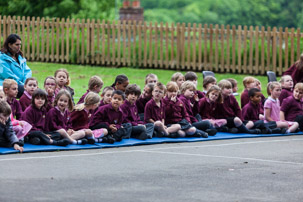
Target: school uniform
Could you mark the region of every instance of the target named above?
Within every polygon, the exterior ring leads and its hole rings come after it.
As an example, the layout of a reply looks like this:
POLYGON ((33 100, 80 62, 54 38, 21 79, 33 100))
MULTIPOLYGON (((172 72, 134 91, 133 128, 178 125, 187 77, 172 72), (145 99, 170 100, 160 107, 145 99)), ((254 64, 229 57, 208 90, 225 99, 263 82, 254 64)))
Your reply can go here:
POLYGON ((230 117, 234 118, 235 117, 241 118, 239 119, 243 120, 242 115, 242 113, 239 105, 236 99, 233 95, 231 95, 226 97, 225 96, 223 103, 218 104, 218 106, 216 109, 216 113, 215 113, 217 117, 215 118, 225 118, 225 119, 230 117))
POLYGON ((89 127, 89 122, 91 115, 89 111, 84 109, 79 111, 75 110, 71 113, 71 123, 72 129, 76 131, 79 130, 84 129, 88 129, 89 127))
POLYGON ((71 114, 70 113, 67 109, 63 112, 61 112, 59 108, 57 106, 48 111, 47 113, 45 125, 45 130, 48 131, 57 131, 61 129, 67 130, 72 128, 72 125, 70 119, 71 114))
POLYGON ((64 86, 64 87, 60 89, 61 88, 56 88, 55 93, 55 95, 57 95, 61 89, 65 89, 66 90, 70 93, 72 99, 73 105, 74 103, 74 97, 73 99, 74 93, 74 89, 69 86, 64 86))
POLYGON ((23 112, 29 105, 31 105, 32 96, 26 91, 24 91, 23 95, 20 97, 19 102, 21 106, 23 112))
MULTIPOLYGON (((42 144, 50 145, 50 140, 48 136, 47 137, 44 131, 45 131, 45 121, 47 112, 45 108, 43 106, 41 109, 37 109, 37 108, 30 105, 30 106, 26 108, 22 115, 21 120, 23 120, 27 122, 32 125, 32 127, 28 135, 26 135, 30 138, 28 139, 39 138, 42 144)), ((46 133, 52 136, 50 137, 54 140, 59 140, 61 136, 60 135, 59 133, 54 133, 48 132, 46 133)))
POLYGON ((157 121, 162 121, 165 117, 165 108, 163 103, 161 99, 160 103, 160 107, 157 105, 154 99, 152 99, 146 103, 144 113, 144 120, 147 124, 151 118, 154 122, 157 121))
POLYGON ((94 114, 93 118, 91 120, 89 125, 91 129, 95 129, 104 128, 108 129, 110 134, 113 135, 113 136, 116 141, 120 141, 123 139, 130 138, 131 130, 131 125, 130 123, 126 124, 123 124, 123 128, 121 128, 124 119, 122 110, 119 108, 117 112, 114 108, 113 108, 111 103, 110 103, 98 108, 98 109, 94 114), (109 128, 109 125, 112 125, 110 124, 115 124, 117 130, 114 134, 109 128))
POLYGON ((216 102, 211 102, 206 96, 199 101, 199 113, 203 120, 207 120, 211 121, 216 128, 223 126, 225 122, 225 119, 216 119, 215 113, 216 107, 217 109, 218 103, 216 102))
POLYGON ((151 99, 153 98, 146 99, 148 98, 144 98, 140 96, 136 101, 136 104, 138 111, 139 116, 141 120, 144 120, 144 111, 146 103, 151 99))
MULTIPOLYGON (((248 92, 248 91, 246 88, 241 95, 241 108, 242 108, 247 104, 250 102, 250 98, 248 92)), ((261 102, 262 106, 263 106, 266 100, 266 99, 262 93, 261 96, 261 102)))
POLYGON ((48 103, 47 104, 46 110, 49 111, 52 107, 53 109, 53 105, 55 98, 55 93, 54 95, 50 96, 52 95, 48 95, 47 98, 48 103))
POLYGON ((13 132, 13 127, 10 118, 5 122, 7 123, 4 124, 0 123, 0 147, 11 147, 15 144, 21 145, 20 144, 18 138, 16 136, 14 130, 13 132))
POLYGON ((85 103, 84 102, 84 100, 86 96, 90 91, 88 89, 85 94, 80 98, 77 104, 85 103))
MULTIPOLYGON (((272 97, 268 97, 268 98, 265 103, 264 106, 265 110, 266 109, 271 109, 271 113, 270 116, 273 120, 274 121, 280 121, 280 104, 279 99, 273 99, 272 97)), ((265 124, 266 123, 269 121, 265 120, 265 124)), ((265 115, 265 111, 264 109, 264 117, 265 115)))
POLYGON ((14 98, 10 100, 8 98, 7 102, 11 107, 12 112, 14 117, 19 120, 21 118, 22 114, 23 113, 22 108, 19 102, 19 101, 14 98))
POLYGON ((285 118, 285 120, 290 121, 295 121, 297 116, 303 116, 303 100, 297 100, 292 96, 290 96, 285 99, 284 100, 282 105, 281 106, 280 110, 284 112, 285 118))
POLYGON ((292 78, 294 83, 294 87, 297 83, 302 82, 303 82, 303 69, 299 70, 297 67, 297 62, 295 63, 290 67, 289 68, 288 70, 283 73, 283 76, 288 75, 290 75, 292 78))
MULTIPOLYGON (((196 104, 197 102, 193 96, 190 100, 192 105, 193 105, 192 110, 193 113, 198 120, 198 121, 202 121, 202 119, 199 114, 199 104, 196 104)), ((198 95, 199 100, 205 97, 205 93, 198 90, 196 90, 196 94, 198 95)))
POLYGON ((279 97, 280 104, 282 107, 283 101, 284 99, 288 98, 288 97, 293 95, 293 91, 290 89, 282 88, 282 89, 281 93, 279 97))
POLYGON ((128 100, 124 100, 126 101, 120 107, 123 113, 124 119, 124 123, 131 123, 132 127, 132 131, 131 136, 135 138, 141 139, 152 138, 154 129, 154 124, 151 123, 143 124, 145 123, 144 122, 140 120, 140 118, 138 114, 138 110, 136 105, 135 104, 131 104, 128 100), (143 125, 145 125, 145 127, 141 125, 145 124, 143 125))

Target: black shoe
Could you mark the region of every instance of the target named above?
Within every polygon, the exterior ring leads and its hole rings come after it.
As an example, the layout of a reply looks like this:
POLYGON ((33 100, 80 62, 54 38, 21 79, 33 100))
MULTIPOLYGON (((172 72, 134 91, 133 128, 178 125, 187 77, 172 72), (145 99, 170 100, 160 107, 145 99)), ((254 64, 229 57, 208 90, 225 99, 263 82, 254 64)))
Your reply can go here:
POLYGON ((216 129, 218 130, 216 131, 221 132, 228 132, 229 131, 228 127, 224 126, 222 126, 216 129))
POLYGON ((90 144, 95 144, 96 141, 94 139, 90 138, 88 140, 87 138, 87 143, 90 144))
POLYGON ((76 140, 78 145, 84 145, 88 143, 89 142, 85 139, 81 139, 81 143, 79 140, 76 140))
POLYGON ((63 139, 61 140, 55 141, 53 140, 55 145, 60 146, 67 146, 69 144, 69 140, 67 139, 63 139))
POLYGON ((104 140, 101 142, 105 143, 114 144, 115 140, 113 137, 109 136, 106 136, 102 138, 104 140))
POLYGON ((177 132, 173 132, 175 133, 170 133, 168 136, 168 137, 173 138, 177 138, 179 136, 177 132))
POLYGON ((259 129, 250 129, 249 132, 250 130, 251 134, 261 134, 261 130, 259 129))
POLYGON ((271 129, 272 134, 278 134, 282 133, 282 130, 279 128, 273 128, 275 129, 271 129))
POLYGON ((29 138, 30 137, 26 136, 24 138, 24 143, 28 143, 29 142, 29 138))
POLYGON ((229 133, 233 133, 234 134, 238 133, 238 129, 236 128, 229 128, 228 131, 229 133))
POLYGON ((37 137, 32 137, 34 138, 30 138, 29 143, 35 145, 39 145, 40 143, 40 139, 37 137))
POLYGON ((215 129, 208 129, 204 132, 208 133, 208 136, 215 136, 217 132, 217 130, 215 129))
POLYGON ((287 130, 286 128, 282 128, 281 130, 281 134, 286 134, 287 130))
POLYGON ((20 146, 24 146, 24 141, 23 140, 19 140, 18 146, 19 145, 20 146))
POLYGON ((135 138, 142 140, 146 140, 147 138, 147 134, 146 133, 142 133, 135 138))
POLYGON ((261 129, 261 134, 270 134, 273 132, 268 128, 265 128, 261 129))
POLYGON ((158 130, 155 134, 155 137, 159 137, 160 138, 164 136, 165 136, 164 132, 160 132, 158 130))

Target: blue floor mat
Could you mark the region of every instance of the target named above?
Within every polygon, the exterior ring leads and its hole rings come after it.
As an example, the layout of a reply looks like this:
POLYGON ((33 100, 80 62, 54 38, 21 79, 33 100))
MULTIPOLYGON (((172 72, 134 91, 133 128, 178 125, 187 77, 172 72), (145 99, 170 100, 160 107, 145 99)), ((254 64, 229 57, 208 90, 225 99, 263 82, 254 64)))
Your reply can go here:
MULTIPOLYGON (((293 133, 285 135, 286 134, 266 134, 262 135, 246 134, 241 133, 237 134, 225 133, 218 133, 214 136, 210 136, 209 138, 156 138, 144 140, 133 139, 133 138, 129 139, 125 139, 120 142, 117 142, 113 144, 101 143, 97 143, 93 145, 69 145, 65 147, 61 146, 45 145, 38 145, 24 144, 24 152, 33 152, 54 151, 71 150, 90 149, 107 148, 127 146, 143 145, 152 144, 167 143, 190 142, 207 141, 216 140, 231 139, 246 138, 269 137, 283 136, 298 135, 302 135, 303 133, 299 132, 300 133, 293 133)), ((19 153, 19 151, 17 151, 12 148, 6 148, 0 147, 0 154, 4 154, 19 153)))

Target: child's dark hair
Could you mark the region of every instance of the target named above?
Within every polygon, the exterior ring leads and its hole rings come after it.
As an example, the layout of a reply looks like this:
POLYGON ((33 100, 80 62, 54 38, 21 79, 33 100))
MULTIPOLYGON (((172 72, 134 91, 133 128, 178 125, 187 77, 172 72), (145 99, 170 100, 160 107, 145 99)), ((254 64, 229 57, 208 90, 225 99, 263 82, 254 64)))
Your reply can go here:
POLYGON ((236 80, 232 78, 227 78, 229 79, 225 79, 227 80, 232 84, 232 88, 235 88, 233 87, 237 86, 237 81, 236 80))
POLYGON ((0 113, 2 113, 5 117, 10 116, 11 112, 12 113, 10 105, 5 101, 4 100, 0 100, 0 113))
POLYGON ((198 79, 198 77, 196 73, 191 71, 190 71, 186 73, 185 76, 185 81, 193 81, 198 79))
POLYGON ((150 90, 151 93, 154 89, 154 85, 152 84, 148 84, 144 85, 147 86, 150 90))
POLYGON ((135 94, 136 96, 140 96, 141 92, 141 91, 140 87, 136 84, 130 84, 132 85, 128 85, 126 88, 125 92, 126 96, 130 94, 135 94))
POLYGON ((25 81, 24 85, 28 85, 26 84, 30 81, 36 81, 36 82, 38 86, 38 82, 36 78, 32 77, 29 78, 28 77, 25 81))
POLYGON ((119 90, 115 90, 114 92, 113 90, 112 97, 116 94, 119 95, 121 95, 123 100, 125 100, 125 95, 123 91, 119 90))
POLYGON ((112 85, 112 87, 115 87, 117 83, 120 83, 121 84, 127 81, 128 81, 128 77, 126 75, 122 74, 117 76, 116 75, 115 81, 112 85))
POLYGON ((32 98, 31 102, 32 106, 36 108, 35 103, 35 99, 38 98, 43 98, 45 101, 44 105, 42 106, 45 107, 47 106, 48 98, 47 100, 47 95, 46 91, 38 88, 38 89, 35 90, 32 96, 32 98))
POLYGON ((61 89, 56 96, 54 102, 54 106, 57 106, 59 98, 63 95, 66 95, 67 96, 69 100, 68 101, 68 110, 71 111, 73 110, 73 104, 71 95, 67 90, 63 89, 61 89))
POLYGON ((206 88, 208 84, 215 82, 217 82, 216 78, 212 76, 206 76, 203 80, 203 87, 206 88))
POLYGON ((254 97, 255 96, 257 92, 262 92, 257 88, 253 88, 249 90, 248 93, 249 97, 254 97))

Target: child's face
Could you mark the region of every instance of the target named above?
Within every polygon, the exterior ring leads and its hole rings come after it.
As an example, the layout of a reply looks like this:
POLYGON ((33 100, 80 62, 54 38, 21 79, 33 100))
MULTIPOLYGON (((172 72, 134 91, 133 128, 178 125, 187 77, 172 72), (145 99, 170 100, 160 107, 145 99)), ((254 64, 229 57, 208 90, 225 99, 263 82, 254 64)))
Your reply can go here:
POLYGON ((36 97, 34 100, 35 105, 39 110, 45 103, 45 99, 42 97, 36 97))
POLYGON ((55 77, 57 82, 60 87, 62 87, 66 85, 68 81, 68 78, 66 73, 62 71, 61 71, 57 73, 56 77, 55 77))
POLYGON ((57 105, 60 111, 65 111, 66 108, 68 108, 69 99, 68 96, 63 94, 63 95, 60 96, 58 100, 57 105))
MULTIPOLYGON (((3 120, 4 122, 8 122, 7 121, 10 117, 10 115, 6 116, 2 113, 0 113, 0 120, 3 120)), ((4 124, 4 123, 3 122, 3 124, 4 124)))
POLYGON ((125 92, 125 90, 129 83, 129 81, 126 81, 122 83, 117 82, 116 87, 117 90, 121 90, 121 91, 125 92))
POLYGON ((176 97, 178 92, 176 91, 167 91, 167 97, 169 98, 176 97))
POLYGON ((112 96, 113 91, 111 90, 107 90, 109 91, 106 91, 103 97, 103 100, 104 104, 109 104, 111 102, 112 96))
POLYGON ((216 82, 210 82, 212 83, 208 83, 206 86, 206 89, 204 90, 208 91, 212 86, 216 85, 216 82))
POLYGON ((256 82, 251 82, 253 83, 248 83, 246 86, 247 91, 248 90, 254 88, 256 88, 257 87, 256 82))
POLYGON ((10 88, 8 89, 4 89, 6 93, 7 97, 12 98, 16 98, 16 97, 18 93, 18 85, 16 84, 12 84, 10 88))
POLYGON ((97 108, 99 108, 97 107, 101 104, 99 103, 93 105, 92 104, 91 109, 94 110, 97 108))
POLYGON ((186 89, 184 92, 184 96, 187 98, 192 98, 193 97, 195 93, 193 89, 189 88, 190 89, 186 89))
POLYGON ((222 95, 226 97, 230 96, 232 92, 232 89, 230 88, 223 88, 222 91, 222 95))
POLYGON ((260 90, 262 89, 261 83, 258 81, 256 81, 256 88, 260 90))
POLYGON ((257 104, 261 102, 262 94, 261 92, 256 92, 255 95, 250 97, 251 102, 255 104, 257 104))
POLYGON ((6 97, 4 93, 5 92, 0 91, 0 100, 2 100, 6 101, 6 97))
POLYGON ((218 101, 217 100, 219 96, 219 92, 214 90, 212 91, 208 94, 209 101, 210 100, 212 102, 218 101))
POLYGON ((98 94, 99 94, 103 86, 102 85, 98 86, 96 86, 98 85, 94 86, 93 92, 97 93, 98 94))
POLYGON ((160 89, 157 87, 155 87, 152 93, 153 99, 158 101, 162 99, 164 95, 164 91, 160 89))
POLYGON ((179 77, 176 82, 179 88, 180 88, 183 83, 184 83, 185 79, 184 77, 179 77))
POLYGON ((136 101, 138 97, 139 96, 135 95, 135 93, 130 93, 132 94, 128 94, 126 99, 132 104, 134 104, 136 101))
POLYGON ((150 88, 147 86, 145 86, 143 92, 142 96, 143 94, 143 98, 150 99, 152 97, 152 93, 150 88))
POLYGON ((54 92, 56 88, 56 83, 54 79, 47 78, 49 79, 46 79, 44 87, 47 92, 50 91, 47 89, 52 89, 54 92))
POLYGON ((292 77, 289 76, 288 78, 287 76, 282 84, 282 87, 288 89, 289 89, 293 88, 293 82, 292 77))
POLYGON ((271 96, 272 98, 276 99, 280 96, 281 92, 281 87, 279 86, 275 86, 273 90, 270 90, 271 96))
POLYGON ((34 80, 29 80, 25 86, 24 87, 27 92, 31 95, 32 95, 34 91, 38 88, 37 82, 34 80))
POLYGON ((238 91, 238 87, 236 83, 235 85, 232 89, 233 93, 236 93, 238 91))
POLYGON ((114 94, 111 100, 112 107, 116 110, 118 110, 118 108, 122 105, 124 101, 122 95, 114 94))
POLYGON ((149 77, 151 78, 148 78, 146 84, 151 84, 155 85, 157 83, 158 79, 153 77, 149 77))
POLYGON ((298 89, 299 88, 295 88, 293 92, 293 95, 296 100, 301 100, 303 96, 303 91, 298 89))

